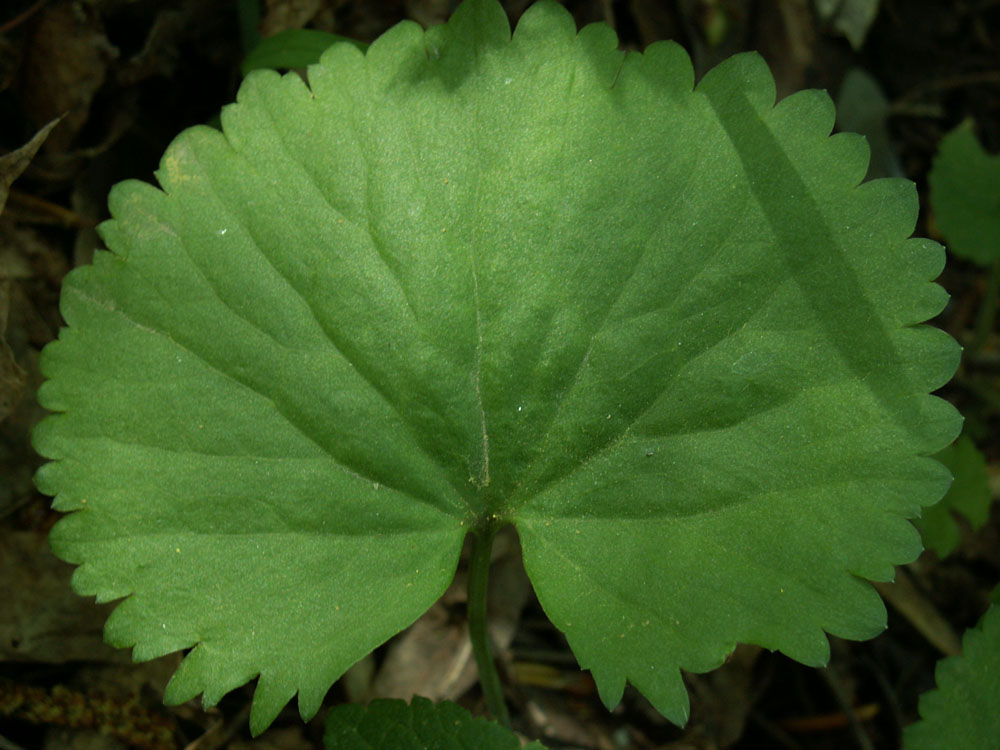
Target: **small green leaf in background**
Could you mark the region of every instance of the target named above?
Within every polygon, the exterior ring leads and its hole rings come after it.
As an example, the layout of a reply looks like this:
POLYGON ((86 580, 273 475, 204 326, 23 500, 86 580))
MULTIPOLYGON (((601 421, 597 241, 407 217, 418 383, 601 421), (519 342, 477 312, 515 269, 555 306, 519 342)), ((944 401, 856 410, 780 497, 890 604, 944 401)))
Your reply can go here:
POLYGON ((815 0, 815 5, 819 18, 825 22, 831 23, 834 28, 845 36, 855 50, 861 49, 868 32, 878 13, 881 0, 815 0))
POLYGON ((959 543, 959 529, 952 513, 958 512, 967 518, 973 530, 977 530, 983 526, 988 518, 991 498, 986 459, 968 436, 963 435, 951 446, 934 456, 950 469, 954 478, 953 483, 947 494, 939 503, 924 509, 922 516, 916 523, 921 532, 925 547, 932 549, 941 559, 952 553, 959 543))
POLYGON ((878 82, 865 69, 854 67, 849 70, 843 80, 838 96, 836 125, 839 130, 860 133, 866 137, 871 154, 866 178, 900 177, 904 174, 894 149, 888 127, 890 104, 878 82))
POLYGON ((260 4, 259 0, 236 0, 236 10, 241 47, 244 53, 248 53, 259 45, 260 39, 259 27, 261 21, 260 4))
MULTIPOLYGON (((328 714, 324 736, 324 743, 326 750, 457 750, 522 750, 521 742, 515 734, 495 722, 472 716, 468 711, 452 702, 434 703, 423 697, 414 697, 411 704, 398 700, 375 700, 366 707, 355 704, 342 704, 334 707, 328 714)), ((538 741, 526 745, 523 750, 546 750, 538 741)))
POLYGON ((719 667, 738 642, 757 643, 815 667, 829 660, 828 634, 863 640, 885 629, 886 608, 867 580, 887 581, 922 549, 912 518, 947 491, 949 472, 931 457, 959 434, 962 419, 950 404, 928 394, 951 379, 960 349, 945 332, 920 324, 942 311, 948 296, 935 282, 946 258, 940 244, 911 236, 918 213, 916 189, 903 179, 863 182, 869 151, 858 134, 831 134, 836 112, 826 93, 805 90, 776 103, 775 82, 759 54, 737 55, 696 81, 690 58, 675 42, 626 55, 610 27, 596 23, 578 31, 567 9, 542 1, 524 13, 512 38, 505 10, 494 0, 468 0, 443 27, 398 24, 363 53, 350 44, 334 44, 303 78, 255 70, 222 114, 223 133, 199 126, 180 134, 162 158, 157 188, 134 180, 114 187, 101 233, 109 249, 66 277, 60 305, 67 325, 42 354, 41 404, 55 413, 34 429, 35 448, 48 459, 36 481, 66 516, 52 530, 53 550, 76 565, 75 590, 120 603, 107 622, 106 638, 141 660, 191 648, 166 690, 172 704, 203 694, 207 706, 258 675, 250 727, 260 733, 295 694, 303 718, 314 716, 334 679, 426 611, 453 580, 465 536, 514 525, 538 600, 613 708, 630 680, 668 719, 683 724, 690 710, 682 672, 719 667))
POLYGON ((1000 261, 1000 155, 992 155, 986 152, 976 137, 972 120, 966 120, 943 138, 929 174, 930 198, 937 227, 945 238, 949 250, 959 257, 984 265, 990 265, 1000 261))
POLYGON ((963 652, 961 656, 951 657, 939 661, 936 670, 937 688, 921 695, 919 706, 921 719, 904 730, 903 741, 904 750, 996 750, 1000 745, 1000 606, 993 604, 976 627, 969 629, 963 637, 963 652))
POLYGON ((253 70, 264 69, 287 69, 304 68, 318 62, 323 52, 334 44, 344 42, 349 43, 364 52, 369 45, 350 38, 324 31, 309 29, 289 29, 262 39, 246 57, 241 67, 244 76, 253 70))

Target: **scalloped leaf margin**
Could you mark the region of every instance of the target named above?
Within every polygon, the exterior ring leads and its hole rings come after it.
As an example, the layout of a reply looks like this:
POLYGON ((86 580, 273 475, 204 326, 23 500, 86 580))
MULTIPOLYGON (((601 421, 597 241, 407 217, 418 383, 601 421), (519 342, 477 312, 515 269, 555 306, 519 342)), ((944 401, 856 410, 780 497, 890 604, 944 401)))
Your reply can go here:
MULTIPOLYGON (((138 660, 197 645, 171 682, 167 698, 177 703, 201 692, 207 705, 260 673, 250 725, 259 733, 297 691, 301 714, 314 715, 327 689, 349 664, 417 618, 449 584, 465 532, 476 522, 514 522, 523 541, 526 566, 545 610, 593 672, 603 700, 613 706, 629 679, 673 722, 686 721, 688 701, 679 670, 704 671, 720 664, 737 641, 755 642, 820 665, 829 656, 825 632, 860 639, 884 628, 884 606, 863 579, 889 580, 893 564, 914 559, 920 539, 906 519, 946 491, 948 474, 927 456, 956 437, 958 413, 928 393, 951 378, 959 350, 943 332, 918 325, 941 310, 943 249, 928 240, 910 239, 917 209, 913 186, 897 179, 862 184, 868 153, 860 137, 830 136, 834 109, 824 93, 800 92, 776 105, 773 80, 759 56, 739 55, 709 73, 696 89, 686 54, 674 43, 653 44, 643 55, 618 52, 613 32, 602 24, 579 31, 562 7, 547 1, 525 13, 513 38, 499 4, 468 0, 445 27, 397 26, 372 45, 366 55, 338 44, 310 71, 311 94, 295 76, 252 74, 223 116, 223 135, 188 130, 168 150, 158 174, 165 193, 133 184, 112 193, 112 220, 103 235, 116 256, 99 254, 94 268, 73 272, 62 305, 69 327, 46 353, 42 401, 54 416, 34 434, 39 453, 56 460, 39 473, 39 486, 75 513, 59 523, 52 544, 63 558, 81 564, 73 584, 103 600, 128 596, 107 624, 115 645, 133 646, 138 660), (213 400, 211 418, 195 424, 170 414, 168 425, 185 432, 186 447, 238 440, 256 448, 266 470, 245 468, 228 475, 179 460, 157 473, 93 434, 87 415, 99 414, 105 426, 141 432, 146 425, 115 410, 115 366, 171 355, 213 295, 255 325, 201 357, 264 398, 247 404, 213 400), (370 117, 354 125, 368 149, 395 142, 405 123, 393 119, 387 102, 439 130, 438 159, 423 160, 440 195, 468 189, 474 176, 491 200, 428 204, 427 215, 390 213, 418 195, 397 172, 383 171, 369 178, 363 201, 349 191, 356 161, 343 140, 320 152, 295 114, 312 102, 336 102, 342 112, 372 112, 345 92, 373 93, 385 121, 370 117), (246 537, 234 478, 250 497, 289 488, 311 499, 278 526, 328 524, 354 541, 326 548, 323 537, 249 539, 244 553, 277 558, 294 548, 317 582, 289 603, 282 593, 295 577, 279 565, 258 582, 215 540, 246 537), (304 256, 273 259, 323 303, 286 319, 266 315, 283 297, 223 243, 298 236, 304 256), (336 273, 339 287, 315 285, 316 273, 330 270, 318 253, 332 231, 350 246, 354 210, 385 212, 386 226, 368 224, 397 279, 336 273), (167 493, 193 528, 136 551, 119 532, 144 497, 167 493), (213 230, 190 274, 127 275, 158 252, 180 252, 173 238, 213 230), (320 342, 324 335, 357 361, 375 399, 341 362, 277 357, 273 341, 320 342), (316 224, 300 168, 339 165, 343 180, 324 197, 344 209, 316 224), (462 115, 489 113, 488 137, 475 141, 478 173, 463 174, 462 115), (88 315, 136 348, 105 351, 96 369, 80 353, 102 351, 80 324, 88 315), (408 305, 437 350, 378 326, 408 305), (286 201, 246 203, 274 188, 260 172, 235 170, 240 158, 271 169, 286 201), (257 614, 275 600, 287 603, 300 636, 289 638, 279 616, 257 614), (427 265, 394 253, 400 237, 421 236, 427 265), (333 514, 303 476, 329 483, 342 503, 333 514), (115 314, 141 298, 149 317, 130 329, 115 314), (291 137, 283 142, 261 126, 261 116, 278 116, 291 137), (95 478, 80 459, 98 457, 115 470, 95 478), (321 376, 343 378, 342 401, 330 399, 321 376), (164 293, 174 283, 196 290, 183 306, 164 293), (288 425, 266 422, 267 403, 280 403, 288 425), (79 383, 59 375, 74 346, 79 383), (106 388, 101 403, 88 403, 85 378, 106 388), (154 347, 146 337, 163 320, 171 335, 154 347), (228 419, 250 407, 239 433, 227 436, 228 419), (337 621, 350 636, 318 648, 337 621), (359 473, 337 473, 316 446, 359 473), (383 532, 401 540, 395 547, 364 542, 383 532), (97 515, 100 498, 128 510, 97 515), (249 290, 228 282, 245 274, 259 282, 249 290), (287 384, 261 377, 261 371, 295 375, 287 384), (366 419, 337 435, 349 412, 366 419), (200 608, 200 622, 186 622, 175 614, 200 608)), ((187 368, 202 366, 178 356, 177 399, 183 399, 187 368)), ((145 517, 146 529, 178 519, 145 517)))

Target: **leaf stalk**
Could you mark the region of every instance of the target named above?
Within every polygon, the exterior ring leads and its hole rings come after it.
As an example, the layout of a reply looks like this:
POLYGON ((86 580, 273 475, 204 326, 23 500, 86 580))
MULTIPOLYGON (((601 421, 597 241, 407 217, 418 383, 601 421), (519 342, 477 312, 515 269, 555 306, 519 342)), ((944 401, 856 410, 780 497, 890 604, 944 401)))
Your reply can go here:
POLYGON ((487 708, 494 718, 506 727, 510 728, 510 719, 504 698, 502 686, 493 656, 487 621, 487 587, 492 548, 498 528, 494 523, 486 528, 473 534, 468 581, 468 623, 472 648, 478 669, 480 682, 487 708))

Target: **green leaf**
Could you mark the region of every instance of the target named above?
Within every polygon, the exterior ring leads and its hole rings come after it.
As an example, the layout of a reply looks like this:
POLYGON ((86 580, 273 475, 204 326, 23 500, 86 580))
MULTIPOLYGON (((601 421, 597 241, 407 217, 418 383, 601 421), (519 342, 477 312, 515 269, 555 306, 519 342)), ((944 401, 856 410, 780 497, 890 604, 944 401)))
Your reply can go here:
POLYGON ((961 656, 945 658, 938 662, 936 673, 937 688, 921 695, 919 706, 921 720, 905 728, 903 736, 903 750, 938 750, 942 748, 961 748, 965 750, 995 750, 1000 734, 1000 665, 1000 607, 993 604, 976 627, 967 630, 963 638, 963 652, 961 656))
POLYGON ((577 31, 568 12, 552 1, 532 6, 511 38, 506 15, 494 0, 469 0, 440 28, 397 25, 362 54, 350 45, 334 45, 303 79, 261 70, 247 77, 219 132, 199 126, 181 134, 164 155, 156 188, 133 181, 115 187, 102 235, 110 250, 66 278, 61 305, 67 326, 43 354, 42 404, 56 413, 35 429, 36 448, 50 460, 36 480, 67 516, 52 531, 55 552, 79 566, 73 585, 102 601, 126 597, 108 621, 107 638, 143 660, 193 646, 166 691, 172 703, 203 693, 206 705, 259 674, 250 726, 259 733, 297 691, 303 717, 314 715, 327 688, 347 667, 414 620, 448 587, 465 534, 514 523, 538 598, 612 707, 629 679, 672 721, 684 722, 689 705, 679 670, 712 670, 739 641, 758 643, 817 666, 829 657, 826 634, 865 639, 884 629, 885 607, 865 579, 886 580, 921 548, 910 518, 945 494, 949 473, 931 457, 960 431, 958 412, 928 393, 951 378, 960 350, 944 332, 917 324, 941 311, 947 296, 934 282, 945 256, 937 243, 911 238, 918 206, 913 185, 897 179, 865 183, 867 148, 859 135, 830 136, 835 110, 826 94, 807 90, 775 104, 774 81, 758 55, 737 55, 694 87, 691 61, 673 42, 625 55, 604 24, 577 31))
POLYGON ((877 16, 881 0, 815 0, 816 11, 822 21, 830 24, 845 36, 855 50, 859 50, 863 47, 865 39, 870 28, 877 16))
POLYGON ((921 532, 925 546, 931 549, 940 557, 945 557, 953 552, 959 543, 959 530, 952 513, 960 513, 967 518, 973 530, 981 528, 987 520, 992 499, 989 484, 989 477, 985 458, 969 437, 964 435, 954 444, 934 456, 951 471, 954 477, 953 484, 943 499, 935 505, 925 508, 921 517, 916 523, 921 532))
POLYGON ((864 69, 856 67, 848 70, 842 82, 837 103, 836 125, 839 130, 856 132, 865 135, 871 154, 866 178, 898 177, 904 174, 894 149, 888 125, 891 112, 890 104, 878 82, 864 69))
POLYGON ((246 57, 240 68, 244 76, 254 70, 263 69, 282 69, 305 68, 318 62, 323 52, 333 45, 342 42, 350 43, 364 53, 368 45, 356 40, 328 32, 310 29, 291 29, 282 31, 261 40, 246 57))
MULTIPOLYGON (((414 697, 411 704, 398 700, 375 700, 367 708, 354 704, 342 704, 331 709, 326 721, 324 744, 326 750, 354 750, 361 747, 372 750, 497 750, 522 750, 521 742, 511 731, 483 718, 474 718, 463 708, 451 702, 434 703, 425 698, 414 697)), ((539 742, 531 742, 523 750, 546 750, 539 742)))
POLYGON ((1000 260, 1000 155, 990 155, 983 149, 975 135, 972 120, 966 120, 943 138, 929 174, 930 195, 937 225, 948 243, 948 247, 955 255, 982 265, 990 265, 1000 260))

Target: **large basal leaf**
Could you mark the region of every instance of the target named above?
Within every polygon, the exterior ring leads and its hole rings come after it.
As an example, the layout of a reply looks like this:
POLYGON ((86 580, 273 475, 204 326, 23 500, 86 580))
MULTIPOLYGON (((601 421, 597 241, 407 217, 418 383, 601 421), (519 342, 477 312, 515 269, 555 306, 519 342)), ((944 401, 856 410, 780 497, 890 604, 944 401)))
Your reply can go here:
POLYGON ((905 729, 903 737, 903 750, 938 750, 942 748, 961 748, 965 750, 996 750, 1000 741, 1000 608, 994 603, 975 628, 969 629, 963 636, 963 655, 940 660, 935 671, 937 688, 921 695, 919 706, 921 719, 905 729))
POLYGON ((68 515, 52 532, 56 553, 79 566, 75 587, 104 601, 127 596, 108 621, 107 639, 143 660, 193 646, 166 691, 172 703, 203 693, 207 704, 259 674, 250 725, 259 732, 297 691, 302 716, 314 715, 328 687, 348 666, 418 617, 447 588, 466 532, 513 522, 539 599, 611 706, 630 679, 666 717, 684 722, 688 703, 680 671, 713 669, 739 641, 755 642, 816 666, 828 658, 827 634, 866 639, 884 628, 884 606, 865 579, 886 580, 921 549, 909 517, 945 493, 949 474, 930 457, 959 432, 958 413, 927 393, 949 380, 959 349, 945 333, 918 324, 943 309, 941 246, 910 235, 918 209, 914 187, 896 179, 859 184, 867 167, 867 147, 858 135, 830 135, 835 112, 826 94, 807 90, 775 104, 774 82, 758 55, 738 55, 694 85, 691 63, 680 46, 666 42, 627 56, 604 24, 577 31, 567 11, 542 2, 525 13, 512 39, 504 12, 493 0, 469 0, 439 29, 400 24, 362 53, 337 44, 302 78, 257 71, 222 115, 223 134, 201 126, 180 135, 162 158, 158 188, 132 181, 114 188, 102 234, 110 250, 67 277, 61 305, 68 326, 44 353, 42 403, 54 412, 34 433, 38 450, 49 459, 37 482, 68 515))

